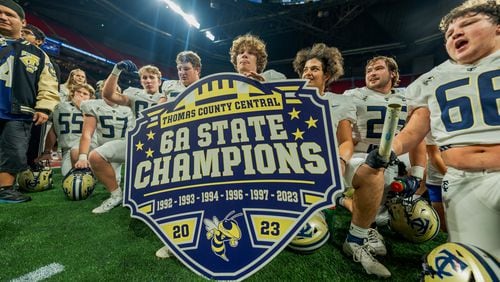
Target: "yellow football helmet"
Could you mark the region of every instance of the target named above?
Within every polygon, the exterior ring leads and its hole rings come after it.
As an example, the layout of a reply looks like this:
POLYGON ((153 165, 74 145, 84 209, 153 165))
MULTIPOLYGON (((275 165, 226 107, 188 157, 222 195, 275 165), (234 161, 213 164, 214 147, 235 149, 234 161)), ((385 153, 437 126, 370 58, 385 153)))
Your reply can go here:
POLYGON ((84 200, 90 196, 95 188, 96 180, 93 175, 91 170, 89 168, 85 169, 76 169, 74 168, 64 177, 63 182, 63 190, 66 196, 71 200, 77 201, 80 200, 84 200))
POLYGON ((428 241, 434 238, 438 234, 440 226, 439 218, 436 211, 423 199, 412 200, 411 198, 404 198, 399 196, 395 196, 386 202, 390 216, 389 225, 392 230, 402 235, 403 237, 411 242, 420 243, 428 241))
POLYGON ((302 228, 299 232, 292 240, 288 247, 293 250, 301 253, 308 254, 312 253, 317 250, 325 244, 326 244, 330 236, 330 233, 324 216, 322 212, 318 212, 312 216, 302 228))
POLYGON ((498 261, 494 257, 483 250, 477 247, 460 243, 449 242, 441 245, 433 249, 424 259, 422 277, 421 281, 428 282, 426 281, 458 282, 462 281, 466 282, 471 281, 499 281, 500 273, 500 266, 498 261))
POLYGON ((28 169, 18 174, 17 182, 21 190, 29 192, 37 192, 47 190, 52 188, 53 181, 52 178, 52 170, 50 167, 48 162, 40 162, 34 164, 28 169))

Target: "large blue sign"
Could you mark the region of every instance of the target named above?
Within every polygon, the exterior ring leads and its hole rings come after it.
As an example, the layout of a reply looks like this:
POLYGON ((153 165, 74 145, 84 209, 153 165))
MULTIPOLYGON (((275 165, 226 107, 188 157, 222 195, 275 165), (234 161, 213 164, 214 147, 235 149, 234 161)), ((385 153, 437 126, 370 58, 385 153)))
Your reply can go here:
POLYGON ((342 188, 332 115, 327 100, 320 98, 314 89, 305 88, 305 80, 286 80, 277 82, 261 83, 237 74, 224 73, 206 77, 187 88, 174 103, 161 104, 143 111, 134 130, 128 134, 125 191, 125 204, 131 208, 132 216, 140 219, 150 226, 180 261, 195 272, 208 278, 220 280, 240 280, 256 272, 281 251, 314 213, 327 206, 333 205, 332 195, 342 188))

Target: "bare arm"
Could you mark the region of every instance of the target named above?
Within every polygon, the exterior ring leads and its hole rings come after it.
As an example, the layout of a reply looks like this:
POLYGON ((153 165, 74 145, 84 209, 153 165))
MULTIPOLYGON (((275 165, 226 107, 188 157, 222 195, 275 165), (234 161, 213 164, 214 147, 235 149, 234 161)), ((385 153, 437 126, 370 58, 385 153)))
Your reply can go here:
POLYGON ((396 136, 393 142, 393 149, 396 155, 401 155, 417 148, 430 130, 430 113, 428 109, 422 107, 414 110, 402 131, 396 136))
MULTIPOLYGON (((339 146, 339 156, 347 162, 350 160, 353 154, 353 150, 354 146, 352 136, 352 129, 351 124, 349 120, 341 120, 338 125, 337 129, 337 133, 336 133, 339 146)), ((341 161, 342 171, 343 175, 345 171, 345 165, 344 161, 341 161)))
POLYGON ((137 67, 132 61, 128 60, 123 60, 125 61, 121 61, 115 65, 111 73, 108 77, 103 86, 102 92, 102 96, 112 102, 121 105, 126 106, 130 106, 130 101, 128 97, 116 92, 118 84, 118 80, 121 73, 123 71, 131 73, 137 71, 137 67))
POLYGON ((97 126, 97 120, 95 116, 85 115, 84 117, 82 133, 80 140, 79 149, 79 155, 78 160, 75 164, 75 168, 88 168, 89 164, 87 158, 90 148, 91 140, 97 126))
POLYGON ((123 95, 115 91, 118 85, 118 82, 119 76, 112 74, 110 74, 104 84, 102 91, 102 96, 112 102, 119 105, 128 106, 130 105, 130 101, 128 97, 129 96, 123 95))

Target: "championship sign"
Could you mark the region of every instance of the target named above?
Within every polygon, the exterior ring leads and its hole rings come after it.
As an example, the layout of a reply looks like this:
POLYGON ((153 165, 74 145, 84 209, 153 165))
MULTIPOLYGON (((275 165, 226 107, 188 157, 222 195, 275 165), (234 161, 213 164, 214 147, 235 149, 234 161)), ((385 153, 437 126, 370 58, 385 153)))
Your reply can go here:
POLYGON ((262 83, 237 74, 222 73, 206 77, 187 88, 174 102, 155 106, 142 112, 135 129, 128 134, 124 204, 132 209, 132 215, 148 224, 179 260, 193 271, 207 278, 219 280, 241 280, 256 272, 287 246, 308 219, 325 207, 333 205, 333 194, 342 188, 331 108, 326 100, 321 98, 314 89, 305 88, 305 80, 285 80, 276 82, 262 83))

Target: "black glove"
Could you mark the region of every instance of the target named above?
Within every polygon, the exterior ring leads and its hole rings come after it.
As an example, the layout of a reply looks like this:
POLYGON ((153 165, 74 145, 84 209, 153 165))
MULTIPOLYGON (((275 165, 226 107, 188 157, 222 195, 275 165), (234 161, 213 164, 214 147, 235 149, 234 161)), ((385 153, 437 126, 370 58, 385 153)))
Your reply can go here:
POLYGON ((413 196, 416 191, 420 186, 420 179, 416 177, 409 175, 404 175, 406 176, 399 177, 395 177, 393 182, 391 184, 391 190, 401 195, 406 198, 409 197, 413 196))
POLYGON ((372 168, 377 169, 382 168, 386 168, 390 165, 388 164, 394 163, 397 159, 397 157, 393 151, 392 150, 390 156, 389 160, 384 160, 378 153, 378 148, 374 148, 376 149, 371 150, 366 158, 365 163, 372 168))
POLYGON ((128 60, 118 62, 115 66, 116 68, 121 71, 125 71, 131 73, 131 72, 135 72, 138 70, 137 67, 132 61, 128 60))

